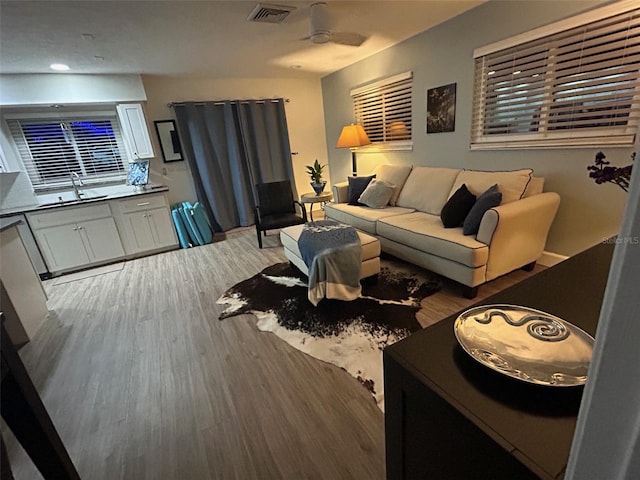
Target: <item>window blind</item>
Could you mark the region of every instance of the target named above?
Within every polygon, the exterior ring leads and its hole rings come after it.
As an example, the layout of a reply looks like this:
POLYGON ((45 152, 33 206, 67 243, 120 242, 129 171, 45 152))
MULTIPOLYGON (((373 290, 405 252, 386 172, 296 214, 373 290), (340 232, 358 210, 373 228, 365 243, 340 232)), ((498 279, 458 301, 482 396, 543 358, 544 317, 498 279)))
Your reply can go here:
POLYGON ((353 101, 354 115, 356 122, 362 125, 372 143, 377 145, 402 143, 410 145, 412 137, 412 72, 406 72, 350 91, 353 101))
POLYGON ((478 56, 475 61, 474 98, 472 124, 472 146, 553 146, 572 145, 633 144, 640 108, 640 7, 638 7, 504 49, 478 56))
POLYGON ((8 126, 26 171, 36 191, 65 187, 70 185, 70 172, 76 172, 85 183, 98 183, 110 181, 122 180, 126 179, 124 147, 121 129, 114 112, 113 116, 67 116, 54 118, 24 118, 7 120, 8 126))

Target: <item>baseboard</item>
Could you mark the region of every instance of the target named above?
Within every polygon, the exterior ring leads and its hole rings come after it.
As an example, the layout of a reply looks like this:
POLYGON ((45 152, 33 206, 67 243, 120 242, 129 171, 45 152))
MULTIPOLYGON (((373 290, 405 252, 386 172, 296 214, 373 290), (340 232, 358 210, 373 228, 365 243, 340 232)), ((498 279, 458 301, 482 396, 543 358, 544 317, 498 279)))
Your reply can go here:
POLYGON ((570 257, 559 254, 553 252, 543 251, 542 255, 537 261, 537 263, 544 266, 549 267, 553 266, 565 260, 570 257))

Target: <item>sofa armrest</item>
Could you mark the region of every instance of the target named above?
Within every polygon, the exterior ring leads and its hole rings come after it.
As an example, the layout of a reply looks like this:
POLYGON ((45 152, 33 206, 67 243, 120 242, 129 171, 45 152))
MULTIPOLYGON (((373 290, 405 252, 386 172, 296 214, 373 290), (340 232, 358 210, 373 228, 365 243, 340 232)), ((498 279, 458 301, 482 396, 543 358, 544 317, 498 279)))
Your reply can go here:
POLYGON ((334 203, 348 203, 348 182, 335 183, 332 187, 333 193, 333 199, 334 203))
POLYGON ((482 219, 476 239, 490 246, 486 275, 488 281, 535 261, 542 255, 550 228, 558 209, 560 201, 559 195, 554 192, 546 192, 502 205, 491 209, 486 212, 482 219))

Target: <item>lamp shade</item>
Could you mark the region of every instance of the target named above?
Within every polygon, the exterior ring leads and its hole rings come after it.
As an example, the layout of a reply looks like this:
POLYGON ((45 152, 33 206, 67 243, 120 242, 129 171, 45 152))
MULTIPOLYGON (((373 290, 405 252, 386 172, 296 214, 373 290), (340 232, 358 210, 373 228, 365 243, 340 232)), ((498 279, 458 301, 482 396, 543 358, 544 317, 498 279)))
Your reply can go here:
POLYGON ((342 131, 337 141, 336 148, 349 148, 358 147, 371 144, 371 142, 362 126, 354 124, 343 127, 342 131))

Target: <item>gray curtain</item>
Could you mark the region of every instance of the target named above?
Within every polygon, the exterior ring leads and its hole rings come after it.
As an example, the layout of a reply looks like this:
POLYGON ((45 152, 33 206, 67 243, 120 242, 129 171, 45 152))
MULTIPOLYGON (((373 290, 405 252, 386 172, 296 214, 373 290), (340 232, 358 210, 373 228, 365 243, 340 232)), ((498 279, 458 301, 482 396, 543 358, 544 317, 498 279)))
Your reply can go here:
POLYGON ((224 231, 239 226, 247 226, 254 223, 253 211, 256 204, 255 184, 274 181, 289 180, 295 190, 290 146, 283 99, 268 100, 191 102, 174 104, 177 127, 185 157, 192 171, 197 197, 212 218, 218 231, 224 231))

